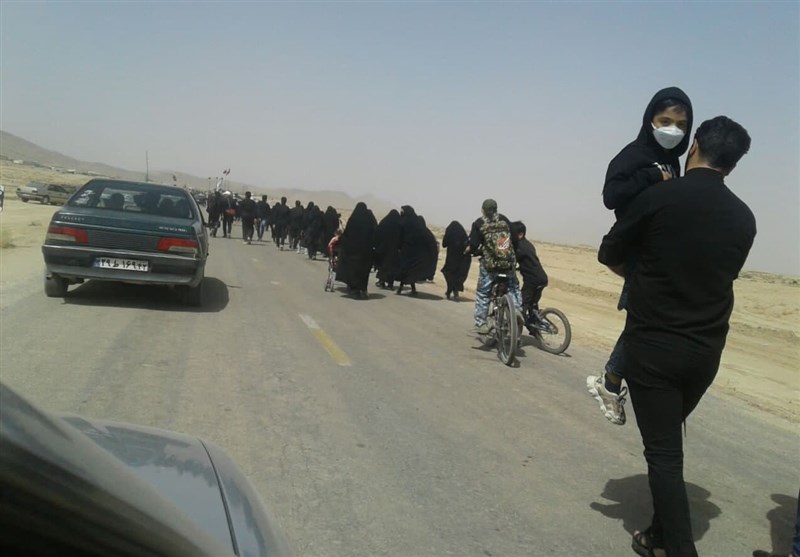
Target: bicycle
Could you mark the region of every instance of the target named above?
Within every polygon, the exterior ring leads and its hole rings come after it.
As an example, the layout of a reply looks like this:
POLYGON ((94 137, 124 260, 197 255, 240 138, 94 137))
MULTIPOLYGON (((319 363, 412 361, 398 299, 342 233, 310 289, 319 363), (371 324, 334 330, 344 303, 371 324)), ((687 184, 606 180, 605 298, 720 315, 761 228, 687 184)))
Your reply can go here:
POLYGON ((563 312, 555 308, 547 308, 540 311, 523 308, 523 314, 525 322, 537 348, 552 354, 561 354, 568 348, 571 341, 571 327, 568 319, 563 312))
POLYGON ((516 353, 519 346, 520 336, 519 324, 513 296, 509 291, 510 275, 499 273, 492 284, 487 322, 489 333, 480 337, 485 347, 497 346, 498 357, 505 365, 512 366, 516 363, 516 353))

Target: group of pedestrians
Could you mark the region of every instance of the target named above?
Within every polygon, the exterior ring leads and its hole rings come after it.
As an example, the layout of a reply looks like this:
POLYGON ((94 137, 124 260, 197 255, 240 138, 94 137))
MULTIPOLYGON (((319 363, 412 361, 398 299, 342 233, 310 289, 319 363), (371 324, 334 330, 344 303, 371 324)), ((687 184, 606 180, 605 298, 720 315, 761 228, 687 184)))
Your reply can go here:
MULTIPOLYGON (((632 548, 644 557, 697 557, 683 473, 682 427, 714 380, 724 348, 734 302, 733 284, 744 264, 757 232, 754 214, 724 183, 749 148, 751 140, 743 126, 721 115, 701 123, 692 137, 693 108, 688 96, 676 86, 660 90, 647 105, 638 137, 609 162, 603 192, 605 206, 615 211, 617 221, 602 240, 597 259, 625 280, 617 309, 627 311, 626 323, 602 373, 587 377, 587 387, 608 420, 618 425, 626 424, 624 405, 629 391, 644 448, 654 512, 649 526, 633 534, 632 548), (679 157, 689 152, 682 178, 679 157)), ((512 222, 498 211, 497 202, 487 198, 469 233, 455 220, 447 227, 441 246, 448 251, 443 270, 447 298, 459 299, 474 256, 480 256, 474 316, 475 333, 486 334, 486 317, 492 283, 500 272, 509 275, 510 290, 522 315, 535 314, 547 278, 523 222, 512 222), (521 289, 515 271, 519 270, 524 282, 521 289)), ((371 270, 377 270, 377 286, 402 292, 406 285, 415 296, 417 283, 434 279, 440 246, 422 218, 409 205, 390 212, 379 222, 363 202, 357 204, 338 241, 336 276, 356 297, 365 298, 371 270)), ((339 225, 312 204, 287 208, 285 197, 271 209, 273 238, 281 248, 288 234, 291 248, 304 244, 311 254, 325 244, 325 234, 333 235, 339 225)), ((800 556, 800 522, 795 541, 795 557, 800 556)))
POLYGON ((230 192, 215 191, 207 201, 207 209, 211 235, 216 237, 218 228, 222 225, 223 237, 230 238, 234 220, 240 220, 242 228, 242 239, 244 243, 251 244, 255 237, 262 242, 268 230, 273 241, 282 250, 287 246, 291 249, 315 259, 318 253, 323 252, 339 226, 340 214, 330 205, 323 214, 319 206, 310 201, 304 209, 300 201, 296 201, 294 207, 288 208, 286 196, 270 207, 267 195, 262 195, 259 201, 254 200, 251 192, 245 192, 243 199, 239 199, 230 192))
POLYGON ((361 201, 356 206, 345 226, 338 245, 336 280, 345 284, 350 292, 357 298, 366 298, 370 273, 375 268, 378 288, 396 289, 396 294, 401 294, 405 286, 409 287, 411 295, 417 295, 416 284, 434 279, 438 260, 438 242, 422 216, 417 215, 413 207, 407 205, 402 207, 400 212, 392 209, 379 223, 370 209, 361 201))

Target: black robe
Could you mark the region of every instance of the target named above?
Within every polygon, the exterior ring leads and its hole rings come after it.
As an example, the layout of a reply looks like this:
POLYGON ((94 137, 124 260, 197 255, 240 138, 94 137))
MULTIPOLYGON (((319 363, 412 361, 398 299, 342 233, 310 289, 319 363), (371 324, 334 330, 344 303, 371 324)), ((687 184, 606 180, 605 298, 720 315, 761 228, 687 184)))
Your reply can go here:
POLYGON ((322 245, 327 246, 340 226, 340 216, 336 209, 331 206, 328 206, 323 217, 323 228, 322 245))
POLYGON ((467 278, 471 264, 471 257, 463 254, 468 244, 468 236, 463 226, 458 221, 452 221, 445 231, 442 243, 442 247, 446 249, 447 253, 445 263, 441 271, 445 278, 447 285, 447 290, 453 292, 463 292, 464 288, 464 283, 467 278))
POLYGON ((397 260, 400 246, 401 234, 401 217, 398 211, 393 209, 382 219, 378 225, 376 236, 375 265, 377 268, 377 278, 381 281, 387 283, 393 283, 395 279, 395 274, 397 270, 397 260))
POLYGON ((366 203, 360 202, 356 206, 347 223, 339 243, 339 255, 336 276, 336 280, 344 283, 351 289, 359 291, 366 291, 373 262, 373 254, 377 224, 375 217, 367 208, 366 203))
POLYGON ((438 243, 432 233, 426 226, 421 217, 417 216, 413 208, 405 205, 402 209, 400 246, 397 263, 395 280, 399 281, 404 284, 411 284, 433 279, 436 270, 438 255, 438 243))
POLYGON ((679 157, 685 153, 689 146, 693 117, 691 101, 683 91, 675 86, 657 92, 648 105, 643 116, 643 123, 637 138, 621 150, 610 162, 607 171, 603 191, 603 200, 606 207, 614 210, 619 220, 634 198, 645 189, 664 180, 659 165, 669 166, 676 178, 680 175, 679 157), (688 109, 688 129, 684 137, 676 147, 667 151, 657 143, 653 134, 652 120, 656 106, 660 101, 671 98, 684 103, 688 109))
POLYGON ((323 214, 321 210, 318 206, 313 206, 308 212, 308 223, 304 233, 304 240, 308 253, 308 257, 314 257, 318 251, 325 251, 324 248, 327 244, 323 243, 324 228, 323 223, 323 214))

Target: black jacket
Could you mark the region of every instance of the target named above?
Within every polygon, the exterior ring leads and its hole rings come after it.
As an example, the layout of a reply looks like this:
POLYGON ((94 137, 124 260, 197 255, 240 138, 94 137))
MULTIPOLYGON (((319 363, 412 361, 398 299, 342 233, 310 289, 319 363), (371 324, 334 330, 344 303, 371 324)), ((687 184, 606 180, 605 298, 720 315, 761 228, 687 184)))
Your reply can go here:
POLYGON ((676 87, 669 87, 656 93, 645 110, 641 129, 637 138, 621 150, 610 162, 607 171, 603 191, 603 200, 606 208, 614 210, 618 220, 623 215, 628 206, 637 195, 651 186, 664 180, 659 165, 668 165, 676 177, 680 175, 679 157, 685 153, 689 145, 693 117, 690 99, 682 90, 676 87), (653 134, 652 120, 655 107, 659 102, 668 98, 673 98, 685 104, 688 108, 688 119, 689 127, 682 141, 674 148, 668 151, 662 148, 656 141, 653 134))
POLYGON ((256 205, 255 201, 251 198, 244 198, 240 203, 240 214, 241 218, 246 219, 251 219, 255 218, 256 210, 256 205))
POLYGON ((720 173, 710 169, 698 168, 690 171, 684 177, 648 189, 636 198, 623 218, 617 222, 603 239, 597 256, 601 263, 611 266, 623 265, 632 252, 640 254, 637 266, 631 277, 625 332, 626 342, 645 343, 669 352, 684 349, 703 354, 720 354, 724 345, 734 301, 733 284, 748 255, 756 233, 755 219, 749 208, 727 188, 720 173))
POLYGON ((515 252, 519 270, 525 284, 544 286, 548 285, 548 278, 543 268, 537 255, 535 247, 526 237, 518 241, 517 247, 515 252))

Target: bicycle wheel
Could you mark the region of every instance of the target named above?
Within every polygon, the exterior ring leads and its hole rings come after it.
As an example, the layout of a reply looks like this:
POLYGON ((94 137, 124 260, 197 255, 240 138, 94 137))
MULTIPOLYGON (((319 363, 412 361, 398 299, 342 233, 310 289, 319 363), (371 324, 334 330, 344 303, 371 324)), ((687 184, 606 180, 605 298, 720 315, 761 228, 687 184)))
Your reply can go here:
POLYGON ((499 357, 504 364, 510 366, 515 362, 515 358, 518 345, 519 333, 517 318, 514 306, 514 302, 511 294, 505 294, 499 301, 496 328, 497 326, 498 350, 499 357))
POLYGON ((540 325, 536 327, 534 338, 538 348, 552 354, 561 354, 568 348, 571 341, 571 326, 565 314, 556 308, 548 308, 541 311, 540 314, 542 320, 540 325))

